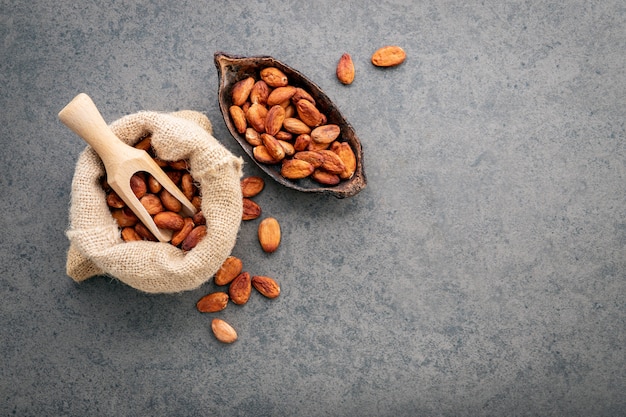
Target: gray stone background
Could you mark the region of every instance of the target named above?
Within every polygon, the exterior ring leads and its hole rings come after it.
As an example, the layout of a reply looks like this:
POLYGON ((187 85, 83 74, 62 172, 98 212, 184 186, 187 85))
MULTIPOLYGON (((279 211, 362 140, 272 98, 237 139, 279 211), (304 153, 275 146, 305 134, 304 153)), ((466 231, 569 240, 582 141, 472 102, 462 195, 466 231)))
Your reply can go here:
MULTIPOLYGON (((626 7, 622 1, 335 1, 89 1, 23 2, 0 0, 0 212, 0 340, 0 414, 23 416, 291 416, 617 416, 626 414, 626 163, 626 7), (234 254, 241 257, 249 270, 277 277, 284 291, 274 302, 254 296, 244 307, 231 306, 218 315, 236 326, 240 338, 234 345, 222 345, 211 336, 210 316, 197 313, 194 302, 214 288, 211 282, 194 291, 171 295, 145 295, 111 278, 97 277, 77 285, 65 273, 70 185, 77 156, 86 145, 58 121, 57 112, 79 92, 89 93, 108 122, 140 110, 200 110, 212 119, 216 135, 233 153, 244 155, 225 127, 217 103, 216 50, 243 55, 271 55, 303 72, 326 91, 357 131, 363 142, 368 188, 346 200, 297 193, 271 182, 257 199, 266 214, 278 218, 283 228, 283 244, 274 255, 263 254, 256 241, 256 222, 242 224, 234 254), (374 50, 388 43, 402 46, 409 56, 402 66, 384 71, 368 62, 374 50), (344 87, 334 78, 335 65, 343 52, 350 52, 358 69, 354 84, 344 87)), ((244 173, 263 175, 248 158, 244 173)))

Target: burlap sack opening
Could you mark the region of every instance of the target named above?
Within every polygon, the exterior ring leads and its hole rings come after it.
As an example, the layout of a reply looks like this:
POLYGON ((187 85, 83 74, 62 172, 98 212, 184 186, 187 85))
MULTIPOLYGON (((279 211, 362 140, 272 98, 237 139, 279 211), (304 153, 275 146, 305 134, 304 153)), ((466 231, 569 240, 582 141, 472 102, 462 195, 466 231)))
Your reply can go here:
POLYGON ((67 275, 78 282, 97 275, 105 275, 116 278, 134 288, 147 293, 173 293, 195 289, 210 279, 230 254, 235 244, 242 216, 242 197, 240 183, 243 161, 232 154, 212 136, 212 127, 208 118, 201 113, 188 111, 165 113, 145 111, 126 116, 110 124, 110 128, 123 142, 133 145, 148 133, 152 133, 152 144, 158 157, 165 160, 188 159, 191 173, 202 191, 202 211, 206 218, 207 235, 195 248, 186 253, 168 243, 142 241, 136 242, 123 242, 120 231, 107 206, 100 179, 105 173, 103 164, 92 148, 87 147, 78 158, 72 185, 69 229, 65 232, 70 242, 66 266, 67 275))

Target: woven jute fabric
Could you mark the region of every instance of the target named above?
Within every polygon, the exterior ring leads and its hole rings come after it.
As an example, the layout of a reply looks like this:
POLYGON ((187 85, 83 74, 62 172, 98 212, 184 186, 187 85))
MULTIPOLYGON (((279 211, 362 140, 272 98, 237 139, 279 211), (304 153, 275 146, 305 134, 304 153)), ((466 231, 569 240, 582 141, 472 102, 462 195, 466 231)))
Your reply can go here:
POLYGON ((87 147, 78 158, 72 183, 69 227, 66 233, 70 243, 67 255, 66 272, 76 283, 98 275, 113 277, 138 290, 148 293, 173 293, 195 289, 210 279, 230 254, 235 244, 242 217, 242 197, 240 184, 243 161, 230 152, 214 137, 210 120, 202 113, 187 110, 171 113, 145 111, 126 116, 110 124, 112 131, 125 143, 133 145, 148 134, 152 136, 151 142, 157 157, 169 161, 188 159, 191 174, 200 187, 202 198, 202 211, 206 219, 207 234, 195 248, 186 253, 168 243, 144 241, 123 242, 120 230, 107 205, 101 179, 105 174, 104 165, 91 147, 87 147))

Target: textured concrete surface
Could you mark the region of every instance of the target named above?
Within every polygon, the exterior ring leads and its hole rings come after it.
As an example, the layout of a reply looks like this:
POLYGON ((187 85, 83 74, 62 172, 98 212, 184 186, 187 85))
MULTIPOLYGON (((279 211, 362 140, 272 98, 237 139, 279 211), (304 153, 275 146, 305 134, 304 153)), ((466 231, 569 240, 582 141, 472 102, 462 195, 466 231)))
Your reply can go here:
MULTIPOLYGON (((626 416, 626 131, 626 9, 621 1, 346 1, 207 1, 0 1, 0 210, 0 321, 0 415, 36 416, 237 416, 626 416), (320 85, 342 110, 362 138, 369 185, 361 194, 346 200, 298 194, 270 182, 257 202, 283 225, 283 244, 275 254, 265 255, 256 242, 254 222, 243 224, 234 254, 243 258, 247 269, 276 277, 282 283, 282 296, 272 302, 254 296, 248 305, 219 313, 236 327, 241 338, 229 347, 216 342, 209 329, 210 316, 195 312, 195 302, 213 286, 175 295, 144 295, 110 278, 98 277, 78 285, 65 276, 69 196, 75 161, 85 144, 57 121, 57 112, 78 92, 90 93, 108 122, 138 110, 201 110, 214 121, 216 135, 232 152, 243 154, 226 130, 217 106, 217 77, 212 54, 218 50, 245 55, 271 55, 296 68, 320 85), (368 63, 372 51, 386 44, 400 44, 408 53, 407 61, 396 69, 380 70, 368 63), (346 88, 334 79, 334 67, 342 52, 351 52, 357 67, 356 82, 346 88)), ((260 173, 248 159, 245 174, 260 173)))

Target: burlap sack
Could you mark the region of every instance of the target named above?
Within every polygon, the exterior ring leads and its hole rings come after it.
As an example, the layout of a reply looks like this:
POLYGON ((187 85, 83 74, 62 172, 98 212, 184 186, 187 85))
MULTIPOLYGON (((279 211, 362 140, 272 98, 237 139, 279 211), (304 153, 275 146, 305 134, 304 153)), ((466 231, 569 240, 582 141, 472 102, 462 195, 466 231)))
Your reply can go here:
POLYGON ((70 224, 66 234, 70 242, 66 266, 67 274, 78 282, 100 274, 116 278, 134 288, 149 293, 172 293, 195 289, 211 278, 231 252, 236 240, 242 216, 242 197, 240 183, 242 172, 242 159, 234 156, 212 136, 212 127, 208 118, 201 113, 190 111, 163 113, 145 111, 123 117, 109 125, 114 133, 124 142, 132 145, 148 133, 152 133, 152 144, 158 157, 165 160, 188 159, 192 176, 200 184, 202 195, 202 211, 206 218, 207 235, 195 248, 186 253, 168 243, 142 241, 136 242, 122 242, 120 231, 107 206, 104 192, 98 180, 105 174, 103 164, 92 148, 88 147, 79 156, 72 184, 70 215, 70 224))

